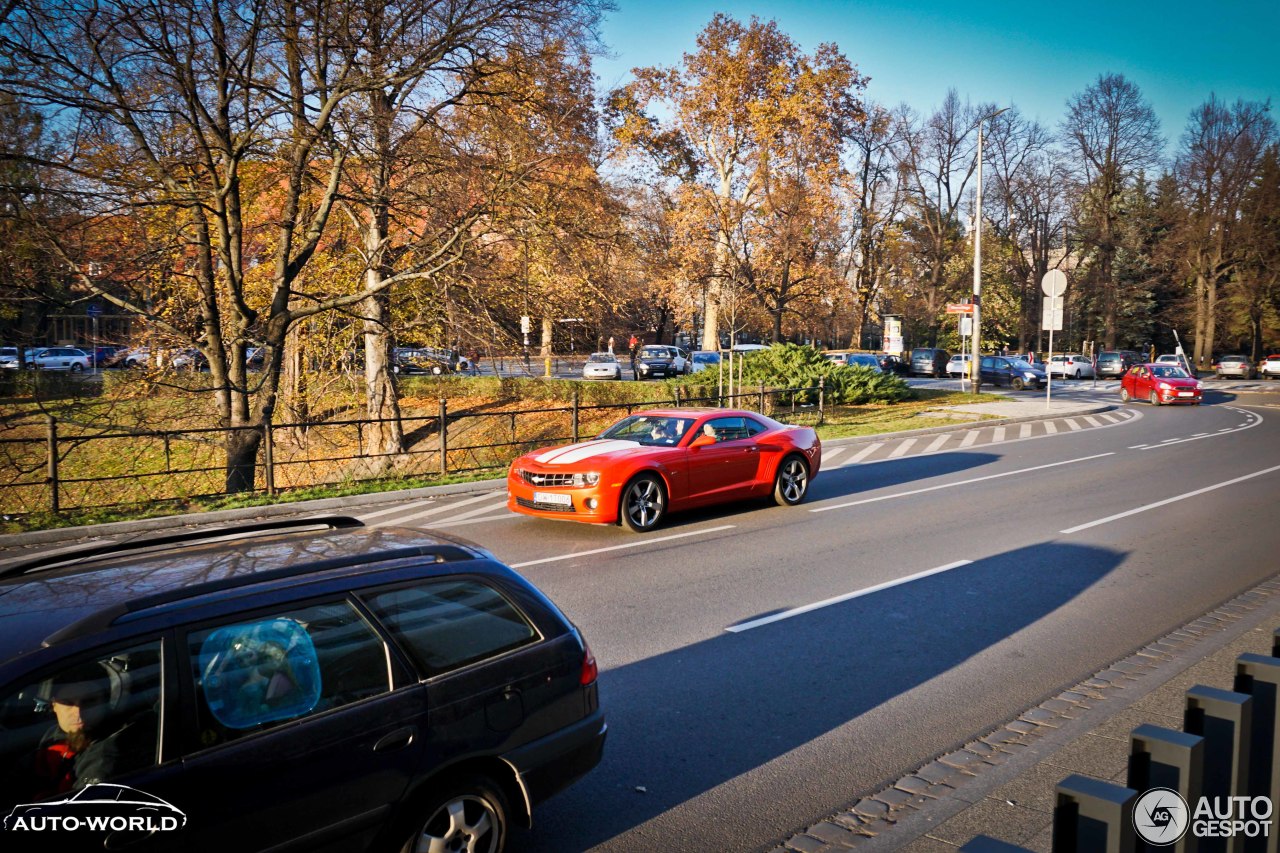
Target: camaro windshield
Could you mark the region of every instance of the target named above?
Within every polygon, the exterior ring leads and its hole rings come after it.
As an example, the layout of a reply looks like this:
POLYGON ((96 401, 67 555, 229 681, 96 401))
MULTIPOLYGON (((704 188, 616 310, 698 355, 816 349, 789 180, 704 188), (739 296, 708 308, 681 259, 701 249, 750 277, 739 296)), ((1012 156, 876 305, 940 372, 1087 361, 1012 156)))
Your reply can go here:
POLYGON ((693 423, 692 419, 684 418, 637 415, 624 419, 601 434, 598 438, 634 441, 646 446, 673 446, 678 443, 693 423))

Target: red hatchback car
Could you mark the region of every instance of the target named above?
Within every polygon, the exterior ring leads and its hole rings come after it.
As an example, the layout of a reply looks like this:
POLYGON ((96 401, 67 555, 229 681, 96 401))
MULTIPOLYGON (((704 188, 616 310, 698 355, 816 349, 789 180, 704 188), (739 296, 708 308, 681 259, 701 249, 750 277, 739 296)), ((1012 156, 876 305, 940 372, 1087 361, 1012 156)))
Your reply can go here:
POLYGON ((1126 402, 1136 399, 1144 399, 1155 405, 1183 403, 1197 405, 1202 402, 1202 392, 1200 382, 1188 374, 1178 365, 1167 363, 1150 363, 1132 366, 1122 377, 1120 393, 1122 400, 1126 402))
POLYGON ((821 463, 821 444, 813 428, 787 425, 751 411, 678 408, 638 412, 619 421, 592 440, 530 452, 514 460, 508 474, 508 509, 533 516, 598 523, 620 523, 635 532, 654 529, 669 512, 735 500, 771 496, 779 505, 790 506, 802 501, 821 463))

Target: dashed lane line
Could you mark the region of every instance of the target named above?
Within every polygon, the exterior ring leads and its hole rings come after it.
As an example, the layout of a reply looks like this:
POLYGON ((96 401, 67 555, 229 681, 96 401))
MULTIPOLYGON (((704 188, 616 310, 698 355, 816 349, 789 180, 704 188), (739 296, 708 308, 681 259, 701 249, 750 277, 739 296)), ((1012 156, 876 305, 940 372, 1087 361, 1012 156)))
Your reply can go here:
POLYGON ((536 565, 575 559, 596 554, 653 545, 659 543, 719 532, 734 529, 736 525, 723 525, 715 527, 658 537, 648 538, 625 544, 594 549, 573 553, 510 564, 511 568, 518 569, 536 565))

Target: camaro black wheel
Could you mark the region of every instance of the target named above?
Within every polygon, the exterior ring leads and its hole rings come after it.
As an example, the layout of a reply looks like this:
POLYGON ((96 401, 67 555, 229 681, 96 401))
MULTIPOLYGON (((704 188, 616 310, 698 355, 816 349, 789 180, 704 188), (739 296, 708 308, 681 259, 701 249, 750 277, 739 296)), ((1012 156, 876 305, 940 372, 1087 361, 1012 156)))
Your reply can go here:
POLYGON ((784 459, 776 475, 773 495, 776 503, 785 506, 793 506, 801 502, 807 493, 809 482, 809 471, 806 462, 799 455, 791 455, 784 459))
POLYGON ((651 530, 657 526, 665 514, 666 506, 666 497, 661 481, 653 474, 641 474, 629 482, 623 491, 620 508, 620 517, 623 524, 634 532, 643 532, 651 530))
POLYGON ((499 788, 482 776, 459 781, 444 794, 432 797, 424 801, 426 818, 401 849, 401 853, 433 853, 437 851, 465 851, 469 853, 501 853, 505 846, 508 823, 508 808, 506 799, 499 788))

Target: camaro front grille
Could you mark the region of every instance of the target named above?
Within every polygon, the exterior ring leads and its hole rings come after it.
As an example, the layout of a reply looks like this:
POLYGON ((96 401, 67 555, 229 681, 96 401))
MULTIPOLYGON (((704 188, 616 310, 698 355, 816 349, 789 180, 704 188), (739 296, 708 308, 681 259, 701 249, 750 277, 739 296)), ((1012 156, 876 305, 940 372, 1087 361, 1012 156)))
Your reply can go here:
POLYGON ((531 485, 541 487, 547 487, 568 486, 572 485, 572 474, 548 474, 526 471, 522 471, 522 477, 525 482, 531 485))
POLYGON ((536 509, 542 511, 572 513, 576 511, 572 505, 567 505, 540 503, 521 497, 517 497, 516 501, 519 506, 530 509, 536 509))

